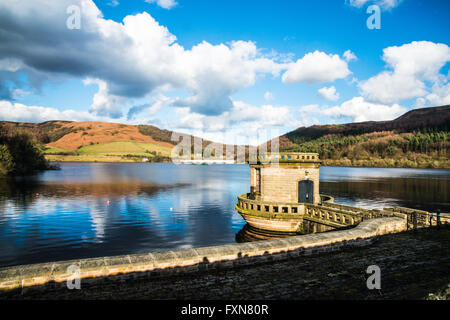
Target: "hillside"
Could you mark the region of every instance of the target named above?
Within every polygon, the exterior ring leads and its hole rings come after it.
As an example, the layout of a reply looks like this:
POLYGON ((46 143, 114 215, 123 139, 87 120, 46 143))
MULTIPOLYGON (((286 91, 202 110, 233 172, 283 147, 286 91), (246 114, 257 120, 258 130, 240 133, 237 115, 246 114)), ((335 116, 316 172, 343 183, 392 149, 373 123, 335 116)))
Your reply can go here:
POLYGON ((427 108, 413 110, 392 121, 373 121, 335 125, 320 125, 299 128, 280 137, 280 150, 296 152, 318 152, 325 165, 367 166, 396 167, 450 168, 449 154, 450 140, 450 105, 441 107, 427 108))
MULTIPOLYGON (((169 161, 172 149, 177 143, 171 140, 173 132, 168 130, 162 130, 152 125, 129 125, 113 123, 91 122, 53 121, 41 123, 19 123, 2 121, 0 125, 0 136, 5 136, 25 131, 32 134, 44 148, 47 159, 53 161, 105 161, 109 162, 124 161, 140 161, 144 158, 154 162, 169 161)), ((203 140, 203 149, 211 143, 211 141, 203 140)))
POLYGON ((0 122, 0 130, 9 134, 13 132, 24 131, 30 132, 44 146, 47 159, 52 160, 81 161, 135 161, 139 157, 153 158, 157 161, 167 159, 174 145, 168 142, 154 139, 152 136, 141 133, 138 126, 112 123, 89 122, 50 121, 38 124, 26 123, 0 122))

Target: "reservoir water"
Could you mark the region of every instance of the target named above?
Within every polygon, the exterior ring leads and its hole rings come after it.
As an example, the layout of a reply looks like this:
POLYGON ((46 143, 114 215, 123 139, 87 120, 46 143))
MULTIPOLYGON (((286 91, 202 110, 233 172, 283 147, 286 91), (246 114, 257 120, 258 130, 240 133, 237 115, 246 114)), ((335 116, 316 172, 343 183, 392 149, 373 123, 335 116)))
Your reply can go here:
MULTIPOLYGON (((11 179, 0 178, 0 267, 72 259, 106 256, 224 244, 235 242, 236 235, 246 224, 235 210, 237 196, 249 191, 250 171, 248 165, 214 165, 206 166, 140 163, 61 163, 61 170, 43 172, 34 176, 11 179)), ((335 202, 369 208, 381 208, 395 206, 403 206, 431 211, 450 212, 450 170, 322 167, 320 175, 320 193, 335 196, 335 202)))

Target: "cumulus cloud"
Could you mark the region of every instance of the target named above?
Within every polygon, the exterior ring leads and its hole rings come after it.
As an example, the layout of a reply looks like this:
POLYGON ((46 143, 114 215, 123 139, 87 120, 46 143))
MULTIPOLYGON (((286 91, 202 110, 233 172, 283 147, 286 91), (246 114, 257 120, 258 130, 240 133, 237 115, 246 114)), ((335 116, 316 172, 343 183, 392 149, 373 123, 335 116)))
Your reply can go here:
POLYGON ((450 83, 443 84, 440 80, 433 85, 430 93, 423 97, 417 98, 416 102, 414 106, 416 108, 431 106, 435 106, 450 105, 450 83))
POLYGON ((252 41, 235 41, 230 44, 213 45, 204 41, 187 50, 178 44, 175 36, 146 12, 125 17, 122 23, 104 19, 101 13, 92 1, 84 0, 70 0, 52 1, 42 0, 25 2, 0 2, 0 27, 3 31, 0 35, 0 67, 6 65, 10 69, 26 73, 36 86, 54 76, 98 79, 99 83, 98 101, 91 107, 91 111, 98 115, 109 114, 115 118, 120 116, 118 100, 114 97, 131 98, 141 98, 161 91, 174 90, 182 90, 189 94, 187 98, 177 99, 175 106, 188 107, 199 113, 209 115, 217 115, 233 108, 230 96, 239 90, 253 85, 259 74, 270 74, 276 77, 285 66, 276 62, 274 58, 265 57, 252 41), (77 5, 82 9, 81 29, 70 30, 66 28, 66 8, 70 5, 77 5), (14 64, 4 62, 14 59, 14 64))
POLYGON ((398 73, 403 74, 408 74, 413 75, 425 80, 435 80, 440 69, 444 66, 446 62, 450 61, 450 48, 445 44, 435 43, 428 41, 415 41, 401 46, 395 46, 389 47, 383 50, 383 60, 398 73))
POLYGON ((365 101, 363 97, 354 97, 354 98, 345 102, 340 105, 320 110, 321 114, 335 118, 344 117, 351 117, 355 122, 372 121, 392 120, 405 113, 407 109, 397 104, 390 105, 376 104, 365 101))
POLYGON ((110 119, 106 117, 98 117, 86 111, 65 110, 63 111, 53 108, 38 106, 29 106, 18 103, 14 103, 4 100, 0 100, 0 117, 3 121, 24 122, 41 122, 53 120, 80 121, 110 121, 110 119))
POLYGON ((305 82, 309 83, 320 82, 331 82, 335 80, 344 78, 351 74, 346 61, 342 60, 337 54, 328 54, 316 50, 315 52, 306 54, 303 58, 299 59, 294 63, 290 63, 287 70, 282 77, 282 81, 285 83, 292 83, 305 82))
POLYGON ((425 83, 411 75, 400 74, 386 71, 379 74, 367 80, 360 83, 359 86, 363 95, 370 101, 378 102, 387 104, 424 95, 427 91, 425 89, 425 83))
POLYGON ((120 106, 123 102, 123 98, 113 95, 112 96, 109 92, 108 86, 106 82, 98 79, 91 79, 89 78, 84 80, 85 85, 97 84, 99 89, 97 93, 93 96, 93 102, 89 110, 92 113, 99 116, 108 116, 114 119, 122 117, 122 112, 120 106))
POLYGON ((178 3, 174 0, 145 0, 145 2, 150 3, 155 3, 159 6, 165 9, 169 9, 169 10, 178 5, 178 3))
POLYGON ((405 45, 389 47, 383 50, 383 59, 391 70, 383 72, 359 84, 362 94, 370 101, 388 104, 395 103, 402 100, 420 97, 427 94, 427 87, 425 81, 429 81, 435 83, 440 80, 439 71, 450 59, 450 49, 447 45, 425 41, 415 41, 405 45))
MULTIPOLYGON (((131 108, 126 118, 134 118, 141 112, 153 113, 150 108, 156 109, 165 106, 176 108, 188 108, 189 112, 207 116, 218 116, 235 108, 231 97, 240 90, 253 86, 259 77, 269 76, 277 77, 285 70, 282 79, 284 83, 307 82, 327 82, 346 77, 350 72, 346 60, 352 60, 350 51, 342 57, 317 51, 310 53, 293 63, 290 56, 285 56, 272 52, 266 55, 252 41, 235 41, 225 44, 213 44, 203 41, 187 49, 180 45, 174 35, 146 12, 127 16, 120 22, 104 19, 101 12, 91 0, 40 0, 23 2, 13 1, 0 3, 0 97, 11 101, 21 93, 32 91, 38 92, 46 81, 64 80, 70 78, 84 79, 86 84, 97 84, 98 90, 89 109, 93 116, 117 118, 123 118, 123 109, 139 99, 152 98, 170 91, 182 92, 183 96, 160 101, 151 107, 147 104, 141 103, 131 108), (81 29, 70 30, 66 26, 67 15, 66 10, 71 4, 81 7, 81 29), (27 84, 17 75, 26 73, 27 84)), ((156 4, 169 8, 175 5, 176 1, 158 0, 156 4)))
POLYGON ((329 87, 324 87, 318 90, 318 95, 323 98, 331 101, 335 101, 339 99, 339 93, 336 92, 336 88, 333 86, 329 87))

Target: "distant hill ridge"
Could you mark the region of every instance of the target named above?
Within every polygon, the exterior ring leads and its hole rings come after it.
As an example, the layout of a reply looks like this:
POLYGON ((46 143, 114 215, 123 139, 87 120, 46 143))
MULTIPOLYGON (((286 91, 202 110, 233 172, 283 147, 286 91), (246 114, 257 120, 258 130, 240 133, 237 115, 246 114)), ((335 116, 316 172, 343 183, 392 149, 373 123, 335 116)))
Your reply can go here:
POLYGON ((325 165, 354 166, 401 167, 443 168, 450 168, 449 152, 450 146, 450 105, 438 107, 424 108, 410 111, 392 121, 371 121, 356 123, 329 125, 317 125, 309 127, 301 127, 279 137, 279 147, 281 151, 298 152, 318 152, 325 165))
POLYGON ((308 127, 301 127, 282 136, 289 138, 299 136, 315 139, 329 134, 354 135, 374 132, 389 131, 395 131, 399 133, 418 131, 425 129, 431 129, 449 131, 450 125, 450 105, 426 108, 412 110, 406 113, 394 120, 388 121, 369 121, 357 123, 353 123, 333 125, 316 125, 308 127))

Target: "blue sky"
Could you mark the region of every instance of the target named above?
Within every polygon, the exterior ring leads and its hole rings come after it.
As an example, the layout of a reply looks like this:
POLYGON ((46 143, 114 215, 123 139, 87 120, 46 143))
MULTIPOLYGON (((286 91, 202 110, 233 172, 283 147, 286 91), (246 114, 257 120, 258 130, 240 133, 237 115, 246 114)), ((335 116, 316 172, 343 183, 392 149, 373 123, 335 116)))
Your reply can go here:
POLYGON ((59 2, 41 0, 27 3, 0 1, 0 76, 0 120, 38 122, 48 120, 83 120, 154 124, 160 127, 196 134, 215 140, 237 143, 249 136, 282 134, 300 126, 392 119, 414 108, 450 104, 449 66, 450 2, 434 0, 373 0, 287 1, 135 0, 63 0, 59 2), (379 5, 381 28, 370 30, 365 23, 370 15, 366 11, 370 5, 379 5), (66 11, 71 4, 80 8, 80 28, 68 29, 65 21, 72 15, 66 11))

